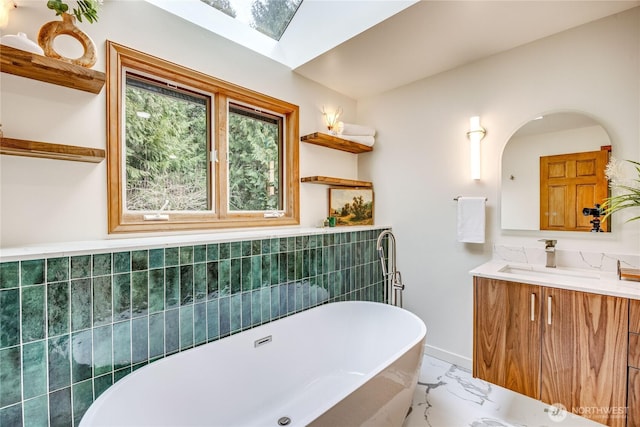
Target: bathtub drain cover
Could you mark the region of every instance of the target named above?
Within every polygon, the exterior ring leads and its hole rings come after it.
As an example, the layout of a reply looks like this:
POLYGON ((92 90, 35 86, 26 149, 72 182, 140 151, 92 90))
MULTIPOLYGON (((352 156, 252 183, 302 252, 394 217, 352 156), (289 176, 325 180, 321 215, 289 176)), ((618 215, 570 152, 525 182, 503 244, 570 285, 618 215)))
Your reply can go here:
POLYGON ((281 426, 286 426, 290 424, 291 423, 291 419, 290 418, 285 416, 278 419, 278 425, 281 426))

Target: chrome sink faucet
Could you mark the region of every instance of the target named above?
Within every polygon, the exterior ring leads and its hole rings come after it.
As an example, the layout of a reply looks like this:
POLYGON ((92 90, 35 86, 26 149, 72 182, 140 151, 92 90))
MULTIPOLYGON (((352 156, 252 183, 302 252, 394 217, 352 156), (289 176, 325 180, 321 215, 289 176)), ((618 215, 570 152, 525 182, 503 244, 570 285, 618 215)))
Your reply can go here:
POLYGON ((558 240, 548 239, 541 239, 538 241, 545 242, 546 262, 546 268, 556 268, 556 260, 555 258, 556 250, 555 246, 558 240))

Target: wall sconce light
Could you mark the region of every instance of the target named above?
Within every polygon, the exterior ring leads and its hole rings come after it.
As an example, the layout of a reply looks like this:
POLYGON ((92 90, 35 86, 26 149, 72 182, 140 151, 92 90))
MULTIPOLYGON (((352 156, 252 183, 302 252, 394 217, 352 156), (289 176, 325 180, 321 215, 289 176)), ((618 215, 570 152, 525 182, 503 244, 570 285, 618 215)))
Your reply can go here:
POLYGON ((480 124, 480 116, 474 116, 470 118, 470 129, 467 135, 470 141, 470 164, 471 178, 478 181, 480 178, 481 161, 480 152, 480 141, 484 138, 486 131, 480 124))
POLYGON ((323 105, 322 111, 327 127, 330 132, 335 130, 334 129, 338 123, 338 120, 341 115, 343 111, 341 107, 339 107, 332 113, 327 112, 323 105))
POLYGON ((0 0, 0 28, 4 28, 8 25, 9 17, 9 12, 17 7, 16 3, 12 0, 0 0))

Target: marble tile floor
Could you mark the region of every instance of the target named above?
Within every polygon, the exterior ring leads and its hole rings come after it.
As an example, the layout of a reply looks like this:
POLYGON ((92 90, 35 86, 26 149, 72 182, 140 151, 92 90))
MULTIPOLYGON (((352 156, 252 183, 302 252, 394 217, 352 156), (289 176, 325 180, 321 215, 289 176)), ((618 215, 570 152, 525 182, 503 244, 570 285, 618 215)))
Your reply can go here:
POLYGON ((424 356, 420 375, 414 396, 412 410, 402 426, 404 427, 594 427, 603 425, 572 414, 558 411, 546 404, 484 381, 473 378, 470 371, 429 356, 424 356))

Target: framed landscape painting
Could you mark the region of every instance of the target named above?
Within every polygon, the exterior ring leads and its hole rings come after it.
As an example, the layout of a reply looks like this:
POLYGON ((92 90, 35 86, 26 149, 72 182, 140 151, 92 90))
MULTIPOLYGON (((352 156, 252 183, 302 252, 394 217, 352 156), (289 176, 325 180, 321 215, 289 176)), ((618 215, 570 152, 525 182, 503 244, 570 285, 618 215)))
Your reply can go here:
POLYGON ((336 225, 340 226, 359 225, 374 225, 374 198, 373 189, 349 188, 329 188, 329 216, 336 217, 336 225))

